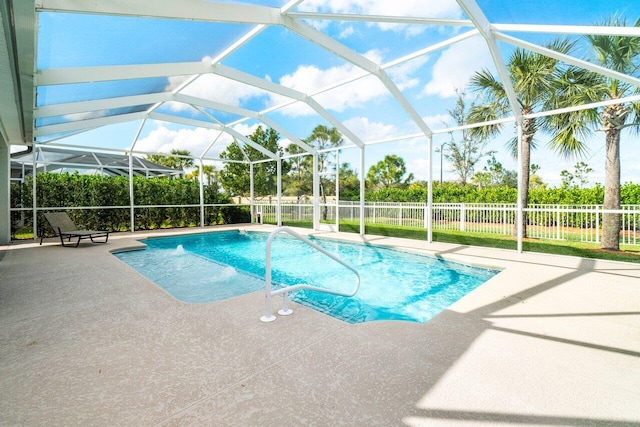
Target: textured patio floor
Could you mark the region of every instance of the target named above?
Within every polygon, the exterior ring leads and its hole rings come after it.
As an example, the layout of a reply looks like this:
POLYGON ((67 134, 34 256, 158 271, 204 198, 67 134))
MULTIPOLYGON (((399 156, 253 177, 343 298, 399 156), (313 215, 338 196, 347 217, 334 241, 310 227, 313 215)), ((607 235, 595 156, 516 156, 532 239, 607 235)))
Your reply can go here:
POLYGON ((501 273, 426 324, 383 322, 350 325, 298 305, 293 316, 267 324, 259 322, 265 296, 259 292, 216 303, 188 304, 179 302, 111 255, 109 251, 136 245, 135 240, 148 234, 114 234, 107 245, 81 244, 81 248, 64 248, 53 240, 40 247, 32 243, 5 246, 0 268, 0 425, 211 426, 354 426, 581 425, 640 426, 640 265, 438 244, 379 237, 339 234, 343 238, 391 245, 469 263, 504 268, 501 273))

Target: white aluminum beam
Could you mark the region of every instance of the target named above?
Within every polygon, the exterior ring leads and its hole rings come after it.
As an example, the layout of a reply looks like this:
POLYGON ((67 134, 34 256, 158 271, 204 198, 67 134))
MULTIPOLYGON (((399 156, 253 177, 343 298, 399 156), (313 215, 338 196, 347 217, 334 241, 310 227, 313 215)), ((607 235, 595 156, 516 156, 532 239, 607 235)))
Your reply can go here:
POLYGON ((172 76, 198 74, 209 73, 211 69, 209 64, 201 62, 185 62, 183 63, 143 64, 131 65, 106 66, 88 67, 82 67, 47 69, 38 70, 34 78, 35 84, 40 86, 51 85, 85 83, 105 81, 125 80, 143 78, 167 77, 172 76))
POLYGON ((321 116, 324 118, 342 134, 356 145, 360 147, 364 146, 364 142, 350 130, 331 114, 314 99, 308 96, 306 103, 312 108, 321 116))
POLYGON ((58 116, 95 111, 128 107, 151 104, 162 102, 170 101, 172 96, 170 92, 160 93, 120 97, 60 104, 55 104, 37 107, 34 112, 34 118, 41 118, 45 117, 58 116))
POLYGON ((500 40, 518 47, 532 51, 558 60, 605 76, 610 78, 619 80, 630 84, 636 87, 640 87, 640 79, 597 65, 587 61, 581 60, 535 44, 527 42, 517 38, 500 33, 495 34, 496 39, 500 40))
POLYGON ((245 84, 253 86, 293 99, 304 102, 306 97, 306 95, 298 91, 252 75, 220 64, 216 64, 212 66, 211 71, 216 74, 245 84))
POLYGON ((473 27, 473 23, 469 20, 440 19, 436 18, 396 16, 370 15, 362 14, 327 13, 306 12, 291 12, 286 15, 295 19, 345 21, 389 23, 399 24, 418 25, 453 26, 473 27))
POLYGON ((485 39, 500 78, 502 84, 504 88, 517 123, 521 123, 522 119, 522 111, 516 94, 510 76, 499 48, 493 35, 490 23, 478 5, 475 0, 456 0, 473 22, 481 34, 485 39))
POLYGON ((598 25, 586 26, 556 25, 541 25, 519 24, 505 24, 493 23, 492 26, 496 31, 506 32, 560 34, 583 35, 604 35, 615 36, 640 37, 640 27, 630 26, 625 27, 613 26, 602 26, 598 25))
POLYGON ((291 19, 286 19, 286 27, 315 44, 334 53, 349 62, 365 70, 371 74, 379 78, 380 80, 390 93, 409 115, 414 122, 427 137, 432 133, 429 127, 398 88, 379 65, 352 50, 334 39, 315 29, 301 22, 291 19))
POLYGON ((451 38, 414 52, 405 56, 381 65, 381 69, 385 70, 392 67, 427 54, 437 51, 454 44, 478 35, 479 33, 478 29, 474 29, 451 38))
POLYGON ((180 94, 176 94, 174 98, 176 101, 186 103, 195 107, 197 106, 225 112, 241 116, 252 118, 261 121, 281 134, 306 151, 311 153, 315 153, 315 149, 304 142, 294 135, 289 132, 284 128, 268 118, 255 111, 246 109, 217 102, 180 94))
MULTIPOLYGON (((267 25, 263 24, 258 24, 238 39, 230 46, 214 58, 211 62, 213 64, 219 63, 259 34, 267 28, 267 25)), ((296 6, 304 0, 294 0, 291 1, 280 9, 280 13, 283 14, 296 6)), ((175 91, 177 93, 194 81, 197 77, 191 79, 175 91)))
POLYGON ((212 148, 223 134, 223 132, 219 132, 216 136, 211 142, 205 149, 200 156, 199 159, 202 161, 211 148, 212 148))
POLYGON ((230 135, 239 140, 252 147, 265 155, 271 159, 276 160, 280 159, 276 153, 272 153, 262 146, 256 143, 247 137, 241 134, 232 128, 225 126, 223 128, 225 132, 229 133, 230 135))
POLYGON ((227 48, 212 60, 212 64, 216 64, 220 62, 230 55, 263 31, 268 27, 265 25, 257 25, 235 41, 232 45, 227 48))
POLYGON ((626 103, 636 103, 640 102, 640 95, 634 95, 630 96, 621 98, 611 99, 594 103, 569 107, 552 110, 541 112, 524 115, 525 118, 532 118, 548 116, 576 111, 605 107, 609 105, 614 105, 626 103))
POLYGON ((236 115, 257 118, 260 114, 254 111, 222 103, 188 95, 180 94, 176 94, 173 98, 175 101, 180 102, 194 106, 197 106, 219 111, 222 111, 236 115))
POLYGON ((218 64, 213 66, 213 72, 224 77, 260 88, 307 104, 320 115, 327 120, 347 138, 360 147, 363 142, 317 102, 303 93, 298 91, 246 73, 218 64))
POLYGON ((150 113, 147 118, 161 121, 181 124, 198 128, 206 128, 221 131, 228 133, 237 139, 254 148, 268 157, 272 159, 277 159, 277 155, 267 150, 263 147, 257 144, 248 138, 229 127, 221 124, 208 122, 199 120, 180 117, 167 114, 155 113, 150 113))
POLYGON ((245 24, 257 24, 276 25, 281 24, 280 9, 276 8, 238 3, 209 2, 201 0, 182 0, 178 2, 174 0, 120 0, 98 1, 74 0, 36 0, 36 11, 67 12, 153 18, 174 19, 198 21, 223 22, 245 24))
POLYGON ((187 118, 173 115, 169 114, 159 113, 154 112, 147 115, 146 116, 150 119, 162 121, 171 123, 175 123, 193 127, 198 128, 206 128, 216 130, 222 130, 223 125, 218 124, 195 119, 187 118))
POLYGON ((308 153, 312 154, 312 155, 317 153, 317 150, 313 147, 309 145, 269 118, 264 116, 260 115, 260 120, 270 127, 276 130, 282 135, 287 138, 293 143, 297 145, 308 153))
POLYGON ((92 129, 107 125, 144 119, 146 115, 145 111, 144 112, 132 113, 99 118, 82 120, 59 124, 42 126, 34 130, 34 136, 38 137, 61 133, 92 129))
POLYGON ((377 64, 362 55, 357 53, 351 49, 327 35, 302 22, 289 18, 285 20, 286 28, 306 39, 312 43, 317 45, 329 51, 351 63, 368 72, 375 75, 379 72, 380 68, 377 64))

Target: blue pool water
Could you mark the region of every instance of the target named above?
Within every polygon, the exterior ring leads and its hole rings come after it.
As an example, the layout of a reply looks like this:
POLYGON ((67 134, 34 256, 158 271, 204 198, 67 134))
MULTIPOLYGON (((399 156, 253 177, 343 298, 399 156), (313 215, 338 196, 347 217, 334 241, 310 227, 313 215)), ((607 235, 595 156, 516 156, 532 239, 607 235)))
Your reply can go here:
MULTIPOLYGON (((372 245, 350 243, 329 239, 311 238, 315 243, 338 256, 356 268, 361 276, 360 290, 354 297, 348 298, 307 290, 300 290, 290 299, 351 323, 379 320, 401 320, 425 322, 496 274, 497 270, 473 267, 429 257, 372 245)), ((267 233, 230 231, 148 239, 143 241, 147 246, 146 250, 119 252, 116 256, 162 287, 179 300, 196 303, 214 301, 265 289, 265 258, 267 233)), ((274 286, 305 283, 320 287, 349 291, 355 285, 355 277, 351 271, 291 236, 280 234, 272 243, 272 275, 274 286)))

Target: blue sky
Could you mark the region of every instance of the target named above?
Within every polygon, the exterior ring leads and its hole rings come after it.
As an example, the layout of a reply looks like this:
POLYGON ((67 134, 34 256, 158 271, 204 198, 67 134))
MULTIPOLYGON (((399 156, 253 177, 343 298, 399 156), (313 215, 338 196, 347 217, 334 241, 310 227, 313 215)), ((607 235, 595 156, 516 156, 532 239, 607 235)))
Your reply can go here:
MULTIPOLYGON (((209 61, 252 26, 246 25, 57 13, 40 13, 39 18, 38 68, 209 61)), ((306 93, 314 93, 335 82, 350 78, 362 72, 357 67, 281 27, 269 27, 225 60, 222 64, 306 93)), ((463 91, 470 75, 484 67, 494 70, 484 39, 474 37, 388 69, 389 76, 428 125, 437 129, 453 124, 447 112, 456 102, 456 88, 463 91)), ((314 98, 366 143, 418 133, 418 127, 377 79, 368 77, 319 95, 314 98)), ((383 65, 413 52, 464 33, 471 28, 318 21, 310 24, 377 64, 383 65)), ((640 2, 633 0, 602 1, 564 0, 513 1, 509 0, 478 0, 489 20, 497 23, 592 24, 618 12, 632 22, 640 15, 640 2)), ((307 0, 293 10, 464 19, 465 15, 454 0, 398 0, 391 2, 359 0, 307 0)), ((186 78, 176 77, 124 82, 53 86, 38 91, 38 105, 96 99, 116 94, 121 96, 170 90, 181 84, 186 78)), ((187 88, 185 93, 260 112, 284 101, 282 97, 214 75, 204 75, 187 88)), ((144 127, 136 146, 138 150, 158 152, 184 148, 198 155, 218 136, 216 131, 188 127, 165 122, 151 121, 144 127)), ((390 152, 402 156, 417 179, 427 179, 426 137, 367 147, 366 169, 390 152)), ((93 130, 56 142, 68 144, 124 149, 132 144, 140 122, 130 122, 93 130)), ((303 140, 317 124, 327 124, 323 118, 298 104, 267 114, 272 119, 303 140)), ((538 139, 539 148, 532 153, 532 162, 541 166, 540 176, 551 185, 559 185, 561 169, 571 170, 578 159, 562 159, 544 147, 549 137, 541 134, 538 139)), ((627 131, 622 138, 622 181, 640 182, 640 156, 636 147, 638 139, 627 131)), ((604 134, 599 131, 589 143, 590 152, 584 160, 595 170, 590 177, 592 182, 603 182, 604 134)), ((513 126, 506 125, 503 135, 490 142, 488 149, 495 150, 497 159, 510 169, 517 167, 503 145, 513 134, 513 126)), ((233 115, 211 112, 215 118, 226 124, 231 124, 242 134, 250 134, 258 123, 253 120, 239 121, 233 115)), ((187 117, 202 118, 202 114, 183 104, 173 103, 162 107, 158 111, 187 117)), ((553 39, 553 35, 511 34, 532 42, 541 43, 553 39)), ((359 167, 358 150, 345 150, 340 159, 359 167)), ((209 154, 214 156, 229 143, 230 137, 222 136, 209 154)), ((440 156, 434 156, 434 180, 440 176, 440 156)), ((450 139, 447 133, 434 137, 434 147, 450 139)), ((279 8, 283 1, 250 1, 279 8)), ((61 123, 70 118, 56 117, 40 124, 61 123)), ((445 161, 444 179, 455 178, 445 161)), ((509 45, 500 45, 505 57, 512 51, 509 45)), ((103 110, 86 117, 116 114, 103 110)))

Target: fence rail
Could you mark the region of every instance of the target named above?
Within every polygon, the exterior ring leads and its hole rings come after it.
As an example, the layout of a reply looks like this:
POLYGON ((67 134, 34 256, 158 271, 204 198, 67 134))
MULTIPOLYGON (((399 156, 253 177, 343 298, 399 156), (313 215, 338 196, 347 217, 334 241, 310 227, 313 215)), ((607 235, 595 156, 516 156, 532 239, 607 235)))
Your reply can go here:
MULTIPOLYGON (((602 216, 604 212, 603 205, 530 205, 526 210, 528 237, 550 240, 557 240, 599 243, 601 235, 602 216)), ((517 210, 515 204, 437 203, 432 205, 432 230, 443 230, 503 235, 513 235, 517 210)), ((427 204, 410 203, 366 202, 364 208, 365 224, 400 226, 426 229, 428 223, 427 204)), ((624 205, 616 212, 621 214, 621 227, 620 240, 621 244, 632 245, 640 245, 640 205, 624 205)), ((313 222, 313 205, 307 204, 283 203, 281 207, 281 217, 283 224, 313 222)), ((360 202, 341 201, 339 207, 339 221, 358 221, 360 214, 360 202)), ((262 221, 269 223, 276 223, 276 204, 258 203, 255 210, 261 213, 262 221)), ((336 204, 321 205, 321 220, 328 222, 336 222, 336 204)))

